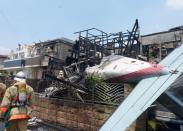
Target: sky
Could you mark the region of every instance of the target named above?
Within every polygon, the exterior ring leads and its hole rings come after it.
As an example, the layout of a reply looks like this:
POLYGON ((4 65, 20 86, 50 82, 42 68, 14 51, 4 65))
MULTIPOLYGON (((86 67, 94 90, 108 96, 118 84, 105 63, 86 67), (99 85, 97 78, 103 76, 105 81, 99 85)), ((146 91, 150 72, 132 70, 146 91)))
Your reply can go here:
POLYGON ((121 31, 125 32, 133 27, 136 18, 139 20, 140 29, 140 33, 143 35, 157 32, 161 31, 165 31, 173 27, 179 26, 183 25, 183 0, 0 0, 0 54, 7 54, 11 50, 16 48, 18 44, 32 44, 36 42, 50 40, 58 38, 65 37, 74 40, 78 37, 74 33, 74 32, 94 27, 104 31, 108 33, 112 33, 121 31))

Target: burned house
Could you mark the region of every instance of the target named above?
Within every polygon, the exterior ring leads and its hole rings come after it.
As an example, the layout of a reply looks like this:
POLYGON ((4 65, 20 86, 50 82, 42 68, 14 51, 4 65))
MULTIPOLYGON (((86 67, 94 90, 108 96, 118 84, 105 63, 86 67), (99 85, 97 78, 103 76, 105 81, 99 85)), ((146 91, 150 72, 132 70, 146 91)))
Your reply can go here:
MULTIPOLYGON (((80 63, 85 60, 94 60, 98 57, 95 56, 96 53, 100 52, 102 56, 107 56, 108 52, 120 55, 128 56, 132 57, 135 51, 133 48, 135 48, 133 41, 136 40, 136 43, 139 43, 138 34, 135 30, 133 40, 129 40, 121 42, 119 38, 122 38, 118 36, 117 43, 121 46, 115 47, 116 42, 114 37, 111 43, 108 35, 101 31, 101 35, 94 35, 89 32, 96 29, 94 28, 78 32, 79 36, 79 41, 76 43, 79 45, 73 52, 72 58, 77 62, 70 65, 65 68, 68 69, 71 67, 79 67, 80 63), (86 32, 86 36, 81 34, 86 32)), ((93 85, 90 82, 91 87, 88 88, 86 95, 91 94, 91 97, 86 97, 81 92, 79 96, 77 91, 79 88, 73 84, 67 87, 73 91, 68 93, 68 97, 64 97, 60 94, 55 98, 59 98, 62 100, 68 100, 78 102, 80 97, 81 96, 84 103, 101 104, 115 104, 119 104, 123 100, 125 92, 130 93, 126 90, 130 87, 122 87, 118 82, 118 85, 114 83, 103 83, 100 81, 98 82, 101 84, 93 85), (74 95, 77 96, 78 97, 74 97, 74 95), (76 92, 75 94, 72 92, 76 92)), ((182 36, 183 32, 181 27, 177 27, 165 32, 161 32, 143 36, 141 38, 143 50, 140 50, 149 58, 154 59, 158 62, 175 48, 181 44, 182 40, 182 36)), ((169 130, 169 126, 173 124, 169 120, 175 121, 173 120, 178 120, 177 123, 181 121, 178 119, 173 119, 164 114, 162 118, 161 116, 161 122, 157 122, 156 116, 160 121, 159 117, 162 113, 166 114, 170 114, 174 117, 176 116, 170 112, 164 111, 163 112, 157 108, 156 111, 153 111, 147 114, 151 116, 143 116, 141 122, 143 122, 143 129, 149 128, 149 124, 152 120, 154 125, 163 124, 167 126, 161 128, 169 130), (153 113, 156 113, 156 115, 152 116, 153 113), (168 120, 168 122, 162 120, 168 120)), ((56 83, 58 87, 61 85, 62 81, 60 81, 55 78, 49 78, 56 83)), ((173 126, 174 130, 176 125, 178 130, 181 125, 173 123, 174 128, 173 126)), ((151 106, 153 107, 160 108, 156 104, 151 106)), ((64 125, 67 127, 72 127, 72 125, 64 125)), ((174 100, 174 105, 171 103, 172 107, 176 104, 174 100)), ((74 75, 72 71, 70 76, 74 75)), ((54 98, 57 94, 53 94, 54 98)), ((63 121, 59 123, 65 124, 63 121)), ((75 83, 79 86, 80 83, 75 83)), ((112 35, 119 35, 119 33, 112 35)), ((138 49, 136 54, 138 55, 138 49)), ((149 108, 149 110, 151 109, 153 108, 149 108)), ((69 85, 68 83, 65 84, 69 85)), ((91 125, 91 123, 88 124, 91 125)), ((74 70, 77 71, 79 70, 74 70)))

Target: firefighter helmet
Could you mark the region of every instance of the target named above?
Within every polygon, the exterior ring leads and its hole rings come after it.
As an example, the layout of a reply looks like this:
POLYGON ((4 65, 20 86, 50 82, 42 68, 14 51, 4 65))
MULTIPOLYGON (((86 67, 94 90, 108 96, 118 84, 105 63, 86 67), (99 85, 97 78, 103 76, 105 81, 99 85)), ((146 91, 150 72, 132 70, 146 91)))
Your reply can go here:
POLYGON ((15 75, 14 80, 18 81, 22 81, 25 82, 26 78, 25 73, 21 71, 19 72, 15 75))

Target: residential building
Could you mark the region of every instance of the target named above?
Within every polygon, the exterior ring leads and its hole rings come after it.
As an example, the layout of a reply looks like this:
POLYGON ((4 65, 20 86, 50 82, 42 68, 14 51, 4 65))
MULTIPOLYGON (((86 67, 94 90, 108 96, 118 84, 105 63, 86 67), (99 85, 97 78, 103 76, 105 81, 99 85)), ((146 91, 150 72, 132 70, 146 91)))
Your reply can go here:
POLYGON ((144 51, 146 52, 142 52, 145 54, 149 56, 150 55, 152 55, 157 61, 158 62, 162 59, 168 54, 175 48, 181 44, 183 43, 183 26, 177 26, 179 27, 172 28, 167 31, 159 32, 146 35, 141 36, 141 41, 144 48, 145 46, 144 51))
POLYGON ((6 55, 0 55, 0 74, 4 72, 3 67, 4 69, 4 63, 3 65, 4 60, 8 59, 8 56, 6 55))
POLYGON ((42 73, 47 67, 49 63, 49 61, 51 57, 60 59, 64 61, 65 61, 65 58, 70 55, 70 52, 68 50, 72 48, 72 45, 74 42, 70 40, 65 38, 60 38, 62 39, 57 39, 41 42, 30 45, 21 45, 19 44, 16 50, 11 51, 9 57, 11 58, 9 59, 4 61, 4 67, 3 69, 8 71, 11 74, 15 74, 19 71, 23 71, 26 72, 28 78, 33 79, 39 79, 42 77, 42 73))

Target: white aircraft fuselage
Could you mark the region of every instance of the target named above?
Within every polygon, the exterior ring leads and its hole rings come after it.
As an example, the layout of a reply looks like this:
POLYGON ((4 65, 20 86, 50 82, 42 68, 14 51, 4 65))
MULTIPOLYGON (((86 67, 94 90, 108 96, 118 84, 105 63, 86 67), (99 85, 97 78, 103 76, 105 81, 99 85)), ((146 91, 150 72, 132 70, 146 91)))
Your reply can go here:
POLYGON ((100 64, 92 67, 88 67, 86 70, 86 73, 91 75, 95 77, 99 77, 103 79, 104 80, 111 82, 118 82, 116 83, 129 82, 136 83, 140 81, 142 79, 154 76, 160 75, 164 75, 169 73, 169 70, 161 65, 149 63, 147 62, 135 59, 117 55, 112 55, 103 58, 100 64))

